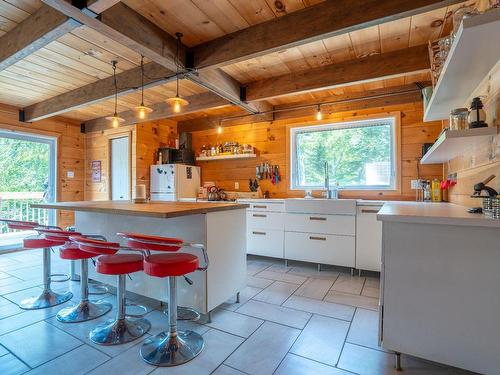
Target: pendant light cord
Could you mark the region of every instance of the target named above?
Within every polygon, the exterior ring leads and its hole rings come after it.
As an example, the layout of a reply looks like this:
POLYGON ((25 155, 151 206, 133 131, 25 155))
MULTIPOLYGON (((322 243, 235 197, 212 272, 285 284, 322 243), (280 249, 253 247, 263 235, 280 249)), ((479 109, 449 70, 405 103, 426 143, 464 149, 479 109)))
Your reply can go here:
POLYGON ((144 107, 144 56, 141 55, 141 92, 141 106, 144 107))
POLYGON ((180 97, 179 94, 179 83, 180 59, 179 57, 180 53, 180 45, 181 41, 182 33, 178 32, 176 34, 177 39, 176 50, 176 56, 175 60, 176 70, 176 97, 180 97))
POLYGON ((117 95, 118 89, 117 85, 116 72, 116 67, 117 61, 112 61, 113 74, 113 78, 115 90, 114 101, 115 101, 114 106, 114 115, 117 116, 117 95))

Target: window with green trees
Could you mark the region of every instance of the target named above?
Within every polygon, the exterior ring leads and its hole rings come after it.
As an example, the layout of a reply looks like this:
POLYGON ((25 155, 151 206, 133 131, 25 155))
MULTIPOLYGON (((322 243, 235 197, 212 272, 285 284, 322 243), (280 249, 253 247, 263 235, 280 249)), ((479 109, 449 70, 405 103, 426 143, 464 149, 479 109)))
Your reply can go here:
POLYGON ((394 118, 379 119, 295 128, 291 129, 291 189, 314 189, 323 188, 325 183, 325 162, 329 163, 330 186, 336 185, 342 189, 374 189, 395 189, 395 122, 394 118))

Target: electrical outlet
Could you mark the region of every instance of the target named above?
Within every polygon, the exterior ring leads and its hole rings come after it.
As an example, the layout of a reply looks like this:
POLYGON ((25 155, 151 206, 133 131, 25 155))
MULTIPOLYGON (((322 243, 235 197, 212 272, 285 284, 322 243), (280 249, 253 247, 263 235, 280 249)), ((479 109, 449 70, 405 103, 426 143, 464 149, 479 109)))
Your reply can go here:
POLYGON ((421 180, 417 180, 419 179, 415 180, 411 180, 411 188, 412 190, 416 190, 421 188, 421 180))
POLYGON ((74 178, 74 171, 67 171, 67 178, 74 178))
POLYGON ((240 186, 239 187, 239 182, 235 182, 234 186, 235 190, 239 190, 240 186))

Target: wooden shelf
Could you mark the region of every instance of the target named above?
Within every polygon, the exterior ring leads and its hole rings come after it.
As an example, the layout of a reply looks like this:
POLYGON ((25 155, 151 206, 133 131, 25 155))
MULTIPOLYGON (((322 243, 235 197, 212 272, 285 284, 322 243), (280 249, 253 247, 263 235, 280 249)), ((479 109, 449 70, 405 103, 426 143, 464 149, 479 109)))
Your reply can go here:
POLYGON ((222 160, 239 159, 254 158, 258 155, 254 154, 235 154, 231 155, 225 155, 211 156, 197 157, 196 160, 199 161, 209 161, 222 160))
POLYGON ((479 128, 460 130, 449 130, 440 135, 434 144, 422 158, 420 162, 422 164, 434 164, 446 162, 463 153, 464 148, 469 147, 474 144, 484 140, 484 138, 490 137, 497 134, 497 127, 486 127, 484 128, 479 128))
POLYGON ((451 110, 455 108, 468 107, 470 103, 466 103, 474 91, 500 59, 500 44, 497 39, 500 28, 500 9, 495 9, 487 12, 464 19, 458 31, 447 58, 424 115, 424 121, 429 121, 447 119, 451 110))

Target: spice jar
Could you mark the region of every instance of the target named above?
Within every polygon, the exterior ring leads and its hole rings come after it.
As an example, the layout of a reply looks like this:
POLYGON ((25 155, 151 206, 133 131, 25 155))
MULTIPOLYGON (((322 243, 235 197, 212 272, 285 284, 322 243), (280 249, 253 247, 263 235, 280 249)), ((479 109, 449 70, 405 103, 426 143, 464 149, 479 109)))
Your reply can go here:
POLYGON ((452 130, 462 130, 467 128, 468 122, 468 113, 469 113, 467 108, 455 108, 457 109, 453 109, 450 113, 449 120, 449 129, 452 130))

